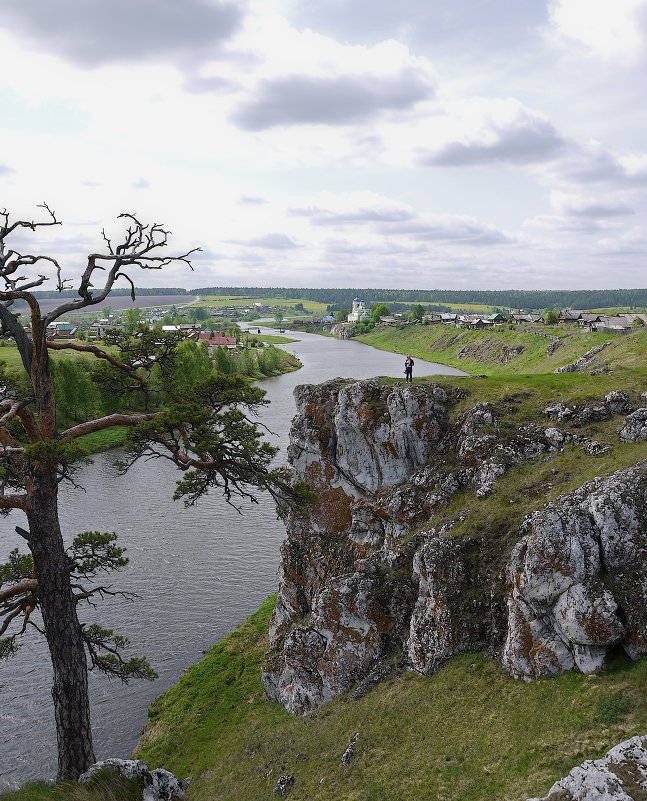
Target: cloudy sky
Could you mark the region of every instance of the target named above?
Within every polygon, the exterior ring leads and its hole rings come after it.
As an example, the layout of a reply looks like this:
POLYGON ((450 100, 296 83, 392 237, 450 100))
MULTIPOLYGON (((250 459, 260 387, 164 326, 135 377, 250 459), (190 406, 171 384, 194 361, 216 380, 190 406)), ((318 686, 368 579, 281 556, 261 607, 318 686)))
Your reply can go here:
POLYGON ((432 288, 577 288, 646 286, 647 206, 647 0, 321 0, 0 0, 0 206, 28 219, 38 213, 35 205, 46 200, 65 224, 20 243, 23 248, 58 256, 71 277, 82 270, 85 254, 100 247, 102 226, 117 236, 116 214, 124 210, 171 228, 176 248, 202 246, 193 275, 181 266, 135 277, 139 286, 267 285, 432 288))

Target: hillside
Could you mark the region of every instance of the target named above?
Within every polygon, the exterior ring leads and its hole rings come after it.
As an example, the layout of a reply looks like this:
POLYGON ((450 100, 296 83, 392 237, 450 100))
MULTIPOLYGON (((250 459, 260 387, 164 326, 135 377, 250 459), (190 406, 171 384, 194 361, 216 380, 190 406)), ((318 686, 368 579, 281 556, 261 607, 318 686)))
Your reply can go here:
POLYGON ((529 684, 510 679, 496 663, 477 655, 458 656, 432 678, 409 673, 383 683, 362 699, 340 698, 307 717, 296 718, 266 700, 259 676, 273 602, 271 598, 254 616, 212 649, 202 662, 192 667, 174 688, 155 702, 137 754, 151 765, 163 765, 178 775, 195 777, 189 797, 197 801, 253 801, 270 798, 279 774, 294 774, 295 783, 288 797, 294 801, 443 801, 516 801, 547 790, 553 781, 582 759, 595 757, 626 736, 644 730, 647 719, 647 663, 616 662, 603 677, 587 677, 574 673, 529 684), (342 755, 355 731, 359 732, 356 757, 347 769, 341 766, 342 755))
MULTIPOLYGON (((644 731, 647 724, 647 661, 632 662, 618 649, 610 652, 602 675, 571 672, 527 683, 513 679, 500 666, 496 650, 459 653, 430 675, 401 671, 402 650, 387 650, 386 670, 375 675, 387 677, 375 686, 371 680, 298 718, 267 700, 259 675, 269 643, 266 635, 274 599, 217 646, 172 689, 154 703, 137 754, 153 765, 163 765, 178 775, 195 777, 190 799, 269 799, 279 775, 290 774, 296 779, 287 796, 298 801, 401 799, 405 801, 441 799, 456 801, 511 801, 545 793, 554 781, 584 759, 598 757, 620 740, 644 731), (359 732, 354 757, 347 768, 340 761, 354 733, 359 732)), ((460 552, 461 543, 480 542, 480 560, 499 570, 507 561, 525 516, 549 502, 554 503, 596 476, 609 477, 647 457, 647 442, 620 443, 616 434, 622 418, 614 414, 603 420, 581 420, 570 430, 582 439, 514 466, 496 479, 496 491, 480 496, 467 486, 438 507, 433 520, 436 529, 453 520, 450 536, 460 552), (612 447, 600 455, 581 446, 592 440, 612 447)), ((600 395, 618 388, 618 376, 564 375, 462 380, 447 422, 449 433, 472 418, 475 401, 485 402, 498 420, 497 433, 511 443, 515 432, 532 422, 541 425, 543 407, 559 402, 582 409, 599 407, 600 395)), ((355 638, 366 624, 343 608, 350 601, 325 572, 343 572, 345 541, 339 531, 346 513, 338 490, 311 511, 314 518, 337 532, 330 540, 330 552, 322 539, 308 539, 334 612, 345 625, 326 624, 333 637, 355 638)), ((380 399, 400 382, 383 381, 379 392, 368 382, 355 385, 371 395, 345 406, 350 415, 355 408, 362 426, 385 419, 380 399)), ((303 527, 298 525, 284 554, 283 583, 313 580, 307 556, 299 551, 303 527)), ((383 520, 397 497, 402 508, 411 509, 410 485, 402 485, 383 495, 383 520)), ((634 405, 645 388, 644 373, 628 370, 622 385, 634 405)), ((296 649, 290 656, 299 681, 307 681, 313 657, 296 649)), ((313 411, 313 398, 349 384, 332 384, 306 391, 299 403, 313 411)), ((405 528, 391 543, 414 543, 428 534, 428 523, 416 528, 410 535, 405 528)), ((320 413, 310 433, 326 442, 326 423, 320 413)), ((293 433, 308 464, 312 466, 314 450, 293 433)), ((377 599, 388 608, 389 581, 379 585, 377 599)), ((438 384, 450 396, 457 381, 443 378, 438 384)), ((396 559, 396 580, 404 582, 406 566, 396 559)), ((430 383, 420 382, 419 393, 429 391, 441 396, 430 383)), ((355 480, 366 483, 372 474, 355 472, 355 480)), ((285 612, 274 615, 274 638, 285 612)), ((467 598, 480 598, 476 586, 467 592, 467 598)), ((384 564, 375 575, 388 576, 389 568, 384 564)), ((278 605, 287 603, 283 586, 278 605)))
POLYGON ((642 366, 647 348, 647 330, 638 330, 626 336, 616 336, 600 333, 544 327, 537 333, 505 329, 490 331, 469 331, 438 325, 423 326, 417 325, 400 328, 379 328, 356 339, 377 348, 449 365, 474 374, 485 374, 491 376, 550 373, 555 369, 575 360, 592 348, 611 343, 592 360, 589 370, 616 366, 626 369, 642 366))

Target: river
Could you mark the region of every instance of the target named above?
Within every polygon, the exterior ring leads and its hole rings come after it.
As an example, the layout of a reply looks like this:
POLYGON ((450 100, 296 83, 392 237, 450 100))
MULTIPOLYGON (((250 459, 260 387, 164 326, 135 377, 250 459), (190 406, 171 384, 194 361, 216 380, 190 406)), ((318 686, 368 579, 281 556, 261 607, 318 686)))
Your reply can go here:
MULTIPOLYGON (((95 620, 132 639, 132 653, 146 655, 160 677, 153 682, 135 681, 128 685, 91 673, 92 716, 96 758, 128 757, 146 720, 148 706, 153 699, 176 682, 184 669, 199 659, 206 649, 241 622, 276 590, 279 546, 285 533, 269 499, 263 497, 239 514, 214 493, 189 510, 170 498, 178 474, 171 464, 161 461, 139 462, 123 477, 113 468, 114 453, 96 455, 92 464, 83 468, 78 480, 84 489, 61 486, 60 518, 68 539, 85 530, 116 531, 131 561, 127 568, 109 578, 115 588, 137 593, 137 600, 107 599, 85 620, 95 620)), ((56 743, 50 692, 51 670, 44 641, 33 631, 16 656, 0 664, 0 788, 12 787, 30 779, 52 778, 56 771, 56 743)), ((290 422, 294 413, 293 388, 300 383, 318 383, 336 377, 368 378, 377 375, 403 377, 403 357, 377 350, 353 341, 342 341, 310 334, 287 334, 299 341, 282 347, 298 356, 304 366, 300 370, 261 382, 271 402, 260 419, 274 434, 270 440, 285 452, 290 422)), ((23 513, 13 512, 0 520, 0 561, 5 561, 11 548, 24 546, 13 528, 24 523, 23 513)), ((416 360, 414 375, 462 375, 451 367, 416 360)))

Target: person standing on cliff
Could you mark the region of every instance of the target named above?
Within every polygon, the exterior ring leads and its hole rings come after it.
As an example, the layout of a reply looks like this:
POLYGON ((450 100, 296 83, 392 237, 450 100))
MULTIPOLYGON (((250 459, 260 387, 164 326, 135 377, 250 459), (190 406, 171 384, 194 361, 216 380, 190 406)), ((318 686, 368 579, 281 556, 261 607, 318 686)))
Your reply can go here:
POLYGON ((414 361, 410 355, 407 355, 405 362, 405 378, 406 382, 412 382, 412 370, 414 365, 414 361))

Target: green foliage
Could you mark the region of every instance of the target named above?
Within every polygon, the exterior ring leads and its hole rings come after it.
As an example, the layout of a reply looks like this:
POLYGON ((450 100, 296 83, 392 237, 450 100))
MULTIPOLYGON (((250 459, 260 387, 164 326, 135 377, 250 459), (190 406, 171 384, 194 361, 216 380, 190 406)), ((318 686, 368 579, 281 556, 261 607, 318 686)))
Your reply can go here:
MULTIPOLYGON (((647 306, 647 289, 555 290, 472 290, 345 288, 274 288, 270 291, 275 302, 288 299, 299 299, 342 308, 346 308, 357 295, 369 303, 382 302, 392 304, 397 303, 430 303, 464 309, 476 305, 483 308, 502 308, 541 309, 550 308, 597 309, 611 307, 635 308, 647 306)), ((261 287, 207 287, 191 290, 196 294, 226 297, 229 305, 236 297, 242 303, 248 303, 250 298, 267 299, 268 289, 261 287)))
POLYGON ((129 560, 123 555, 127 549, 116 546, 117 534, 113 532, 85 531, 75 537, 72 544, 68 549, 68 556, 72 562, 74 573, 86 577, 94 576, 98 571, 112 571, 126 566, 129 560))
POLYGON ((374 323, 378 322, 380 317, 385 316, 391 316, 391 309, 387 305, 383 303, 378 303, 371 311, 371 318, 374 323))
POLYGON ((216 371, 224 375, 232 374, 236 371, 236 367, 227 350, 224 346, 218 346, 214 352, 214 366, 216 371))
POLYGON ((178 343, 175 352, 173 359, 166 370, 162 370, 164 390, 162 396, 165 402, 181 397, 192 391, 193 385, 208 376, 212 370, 212 363, 206 343, 198 343, 193 340, 186 339, 178 343))
POLYGON ((558 322, 558 312, 553 309, 547 309, 544 314, 544 321, 546 325, 556 325, 558 322))
POLYGON ((70 465, 82 461, 87 460, 89 454, 87 448, 77 441, 69 441, 54 439, 44 440, 25 446, 24 454, 26 459, 30 462, 34 463, 41 462, 50 465, 70 465))
POLYGON ((344 308, 334 313, 335 318, 337 322, 346 322, 347 318, 350 313, 350 308, 344 308))
POLYGON ((142 319, 142 312, 140 308, 135 307, 135 308, 126 309, 123 313, 123 318, 126 329, 131 334, 135 332, 137 328, 141 323, 142 319))
POLYGON ((421 304, 417 304, 413 306, 410 315, 410 320, 421 321, 425 313, 425 308, 421 304))
POLYGON ((281 309, 277 309, 274 313, 274 317, 277 323, 281 324, 284 318, 284 314, 282 310, 281 309))
POLYGON ((632 706, 632 699, 626 696, 620 695, 603 695, 598 699, 597 706, 597 717, 600 722, 607 725, 611 725, 616 724, 624 718, 630 710, 632 706))
POLYGON ((10 552, 8 561, 4 563, 0 563, 0 587, 5 584, 10 583, 16 583, 24 579, 31 578, 33 570, 33 560, 30 554, 21 554, 17 547, 10 552))
POLYGON ((57 402, 57 421, 60 426, 65 426, 103 414, 105 407, 111 405, 92 378, 93 363, 85 358, 69 358, 50 359, 50 367, 52 374, 57 402))
POLYGON ((144 657, 132 657, 126 660, 121 655, 121 651, 129 646, 130 642, 127 638, 114 633, 112 629, 105 628, 96 624, 82 626, 82 635, 90 654, 92 667, 109 676, 119 678, 122 682, 126 683, 135 678, 151 681, 159 677, 144 657))
POLYGON ((195 322, 202 321, 206 321, 209 316, 207 309, 203 307, 194 307, 189 308, 189 319, 195 322))

